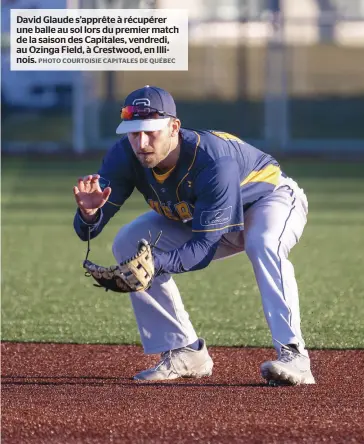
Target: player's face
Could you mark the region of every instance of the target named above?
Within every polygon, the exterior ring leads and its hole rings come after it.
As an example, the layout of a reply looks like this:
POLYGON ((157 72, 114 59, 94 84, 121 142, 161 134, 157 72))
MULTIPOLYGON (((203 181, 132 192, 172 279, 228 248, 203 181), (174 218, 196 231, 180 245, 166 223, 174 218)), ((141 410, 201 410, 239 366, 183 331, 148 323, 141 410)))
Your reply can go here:
POLYGON ((135 154, 142 166, 146 168, 153 168, 166 158, 169 152, 171 144, 171 135, 172 129, 170 123, 160 131, 136 132, 128 133, 128 138, 135 154))

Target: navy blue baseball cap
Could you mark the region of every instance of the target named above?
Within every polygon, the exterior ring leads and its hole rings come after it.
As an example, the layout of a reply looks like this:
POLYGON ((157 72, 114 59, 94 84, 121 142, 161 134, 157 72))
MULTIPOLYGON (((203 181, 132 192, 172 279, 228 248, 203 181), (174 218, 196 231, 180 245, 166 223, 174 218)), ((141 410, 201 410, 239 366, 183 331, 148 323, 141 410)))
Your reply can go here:
POLYGON ((134 91, 127 96, 121 111, 121 115, 122 121, 116 129, 116 134, 124 134, 130 132, 153 131, 157 131, 166 127, 171 117, 176 117, 176 106, 172 95, 168 92, 158 87, 146 85, 144 87, 134 91))

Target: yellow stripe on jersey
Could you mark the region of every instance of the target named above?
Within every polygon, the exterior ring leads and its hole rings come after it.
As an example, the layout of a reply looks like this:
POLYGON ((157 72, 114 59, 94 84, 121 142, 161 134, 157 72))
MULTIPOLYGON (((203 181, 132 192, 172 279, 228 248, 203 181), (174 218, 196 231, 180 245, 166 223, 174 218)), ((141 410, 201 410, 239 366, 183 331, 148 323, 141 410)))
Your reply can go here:
POLYGON ((224 132, 212 131, 211 132, 211 133, 225 140, 229 140, 236 141, 236 142, 244 144, 245 142, 243 141, 238 137, 229 133, 224 132))
POLYGON ((112 202, 109 200, 105 203, 108 203, 112 205, 117 207, 121 207, 122 205, 121 204, 117 204, 112 202))
POLYGON ((176 165, 175 166, 170 169, 170 170, 165 173, 161 174, 157 174, 154 170, 153 168, 152 170, 152 174, 153 172, 154 177, 159 184, 162 184, 170 175, 174 169, 175 169, 176 165))
POLYGON ((281 172, 279 167, 271 164, 262 170, 258 171, 252 171, 240 184, 240 187, 248 183, 259 182, 264 182, 272 184, 277 186, 280 175, 280 171, 281 172))
POLYGON ((192 232, 210 232, 219 231, 228 228, 238 226, 244 226, 244 223, 241 223, 237 224, 229 225, 219 228, 203 230, 192 230, 192 232))
POLYGON ((176 195, 178 202, 180 202, 179 191, 178 191, 180 186, 185 179, 188 175, 190 171, 194 164, 199 146, 200 142, 200 135, 196 132, 194 131, 197 137, 197 140, 195 148, 194 156, 192 161, 189 167, 188 168, 187 172, 184 176, 180 181, 177 186, 176 191, 176 195))

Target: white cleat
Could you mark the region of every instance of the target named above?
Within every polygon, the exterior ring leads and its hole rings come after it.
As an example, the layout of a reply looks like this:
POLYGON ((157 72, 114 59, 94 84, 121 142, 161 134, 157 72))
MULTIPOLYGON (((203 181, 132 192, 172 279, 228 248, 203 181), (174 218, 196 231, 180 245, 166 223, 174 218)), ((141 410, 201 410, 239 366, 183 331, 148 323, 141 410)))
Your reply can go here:
POLYGON ((134 380, 170 380, 180 378, 198 378, 212 375, 213 362, 207 350, 206 344, 204 339, 200 339, 200 350, 196 350, 186 347, 161 353, 161 359, 155 367, 143 371, 134 376, 134 380))
POLYGON ((264 379, 266 379, 269 385, 289 385, 312 384, 316 384, 310 368, 310 359, 300 353, 295 347, 283 345, 278 359, 274 361, 267 361, 261 365, 261 374, 264 379))

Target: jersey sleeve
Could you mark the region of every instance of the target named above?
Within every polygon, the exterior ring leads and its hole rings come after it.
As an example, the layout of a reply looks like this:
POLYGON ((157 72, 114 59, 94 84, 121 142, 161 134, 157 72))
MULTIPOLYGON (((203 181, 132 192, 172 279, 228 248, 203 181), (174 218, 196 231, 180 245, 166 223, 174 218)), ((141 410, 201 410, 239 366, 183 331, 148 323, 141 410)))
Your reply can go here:
POLYGON ((133 176, 133 166, 131 154, 127 149, 124 142, 119 140, 109 151, 105 156, 98 171, 100 177, 99 181, 101 189, 105 189, 107 187, 111 187, 112 191, 108 200, 102 208, 98 212, 95 223, 91 224, 86 223, 82 218, 78 209, 74 218, 74 228, 81 240, 87 240, 89 231, 91 239, 97 236, 112 217, 118 212, 120 208, 132 193, 135 186, 133 176))
POLYGON ((202 236, 211 240, 220 238, 223 234, 234 231, 239 231, 243 230, 244 226, 243 205, 240 190, 240 176, 238 163, 230 157, 223 157, 203 168, 197 176, 195 180, 194 185, 196 200, 192 224, 192 230, 196 238, 202 236))

